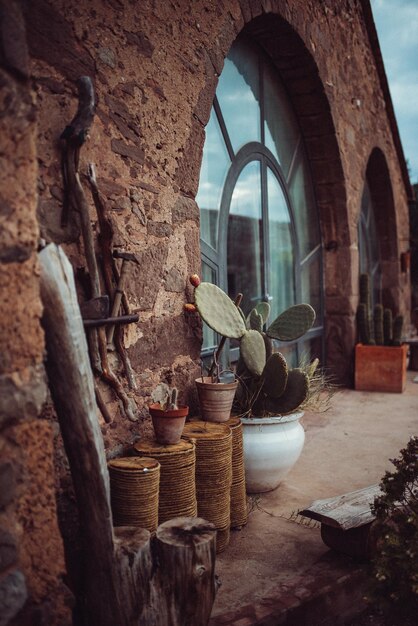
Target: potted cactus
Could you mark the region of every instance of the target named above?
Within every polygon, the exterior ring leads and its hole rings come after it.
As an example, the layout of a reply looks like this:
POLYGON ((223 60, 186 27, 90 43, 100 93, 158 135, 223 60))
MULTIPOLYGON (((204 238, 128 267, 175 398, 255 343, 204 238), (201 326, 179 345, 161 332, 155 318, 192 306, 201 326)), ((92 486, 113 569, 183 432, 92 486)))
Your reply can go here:
POLYGON ((355 390, 390 392, 400 393, 405 389, 406 378, 407 345, 402 343, 403 316, 398 315, 393 319, 392 311, 379 304, 375 304, 372 315, 370 304, 370 280, 368 274, 360 274, 360 302, 357 309, 357 321, 358 333, 360 342, 355 347, 355 390))
POLYGON ((298 421, 303 414, 302 408, 309 395, 310 382, 317 368, 317 361, 304 368, 289 369, 283 354, 273 350, 273 340, 292 341, 304 335, 313 324, 315 317, 314 309, 308 304, 295 305, 286 310, 267 326, 270 309, 268 303, 260 302, 246 318, 240 308, 218 287, 210 283, 202 282, 195 287, 194 306, 204 321, 220 335, 240 341, 240 357, 237 366, 237 377, 239 382, 233 410, 242 418, 244 437, 244 456, 247 490, 252 493, 272 490, 276 487, 298 459, 304 445, 304 429, 298 421))
POLYGON ((189 406, 178 406, 177 402, 178 398, 178 392, 177 388, 171 388, 165 383, 160 383, 152 394, 153 403, 148 407, 152 420, 155 436, 158 443, 165 445, 177 444, 181 439, 182 433, 189 410, 189 406))
MULTIPOLYGON (((209 375, 204 375, 203 364, 201 376, 195 380, 198 396, 200 408, 200 416, 205 421, 220 423, 227 422, 231 415, 231 411, 238 383, 232 371, 221 371, 220 363, 219 359, 226 337, 223 337, 223 340, 214 355, 213 362, 207 373, 209 375)), ((200 278, 195 274, 190 277, 191 284, 196 288, 200 285, 200 278)), ((195 305, 186 305, 186 308, 191 306, 192 311, 196 310, 195 305)))

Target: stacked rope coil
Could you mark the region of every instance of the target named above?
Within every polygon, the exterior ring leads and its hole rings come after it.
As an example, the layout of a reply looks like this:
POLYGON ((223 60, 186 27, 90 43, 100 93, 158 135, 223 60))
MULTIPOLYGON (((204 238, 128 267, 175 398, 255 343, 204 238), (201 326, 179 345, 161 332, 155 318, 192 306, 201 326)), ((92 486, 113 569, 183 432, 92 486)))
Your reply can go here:
POLYGON ((175 517, 197 517, 197 506, 195 480, 195 465, 196 459, 194 442, 183 440, 177 444, 167 445, 160 444, 151 438, 146 438, 134 444, 134 453, 141 456, 149 456, 156 459, 161 464, 160 476, 159 499, 158 515, 160 524, 175 517))
POLYGON ((230 494, 232 479, 232 432, 228 425, 207 422, 193 421, 186 424, 183 431, 183 438, 196 443, 196 489, 198 516, 203 518, 213 523, 217 530, 217 553, 221 552, 229 545, 230 529, 230 494))
POLYGON ((158 507, 160 472, 160 463, 153 458, 141 457, 125 457, 109 460, 108 465, 110 480, 112 513, 115 526, 135 526, 147 529, 154 533, 158 525, 158 507))
POLYGON ((232 434, 232 473, 231 496, 231 523, 231 528, 236 529, 242 528, 247 522, 247 504, 245 478, 243 443, 243 430, 242 423, 239 417, 232 417, 225 423, 231 428, 232 434))

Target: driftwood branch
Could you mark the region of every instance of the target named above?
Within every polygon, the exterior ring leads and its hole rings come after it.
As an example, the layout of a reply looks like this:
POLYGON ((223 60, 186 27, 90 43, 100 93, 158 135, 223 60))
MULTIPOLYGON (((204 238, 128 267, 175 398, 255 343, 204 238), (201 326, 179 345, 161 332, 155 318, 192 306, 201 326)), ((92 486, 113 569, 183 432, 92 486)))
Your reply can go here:
MULTIPOLYGON (((88 169, 88 178, 98 218, 99 226, 99 234, 98 239, 101 252, 103 267, 103 274, 106 287, 108 294, 115 300, 118 294, 115 290, 114 281, 116 281, 116 285, 120 285, 120 277, 116 267, 115 260, 112 253, 112 244, 114 233, 113 225, 108 213, 106 203, 98 187, 95 168, 93 163, 90 163, 88 169)), ((123 343, 123 331, 120 329, 116 329, 115 336, 115 347, 121 359, 128 382, 129 388, 133 390, 137 389, 134 373, 127 351, 123 343)), ((125 293, 121 292, 121 299, 127 316, 130 316, 130 312, 125 293)), ((117 307, 112 306, 112 310, 117 307)))
MULTIPOLYGON (((95 107, 95 101, 93 84, 90 77, 82 77, 78 80, 79 94, 79 103, 76 115, 64 131, 61 136, 65 143, 65 147, 63 151, 63 166, 65 189, 65 195, 68 200, 68 205, 76 209, 79 213, 87 267, 89 273, 91 292, 90 296, 93 300, 100 298, 101 294, 100 280, 95 251, 94 237, 90 219, 89 208, 79 176, 79 159, 80 149, 86 139, 94 119, 95 107)), ((91 357, 95 367, 104 381, 110 384, 121 401, 126 415, 131 421, 136 421, 136 406, 131 398, 129 398, 117 376, 112 370, 108 360, 106 334, 101 328, 93 329, 89 330, 89 341, 91 357)), ((95 182, 94 169, 90 174, 90 182, 94 188, 95 182)))

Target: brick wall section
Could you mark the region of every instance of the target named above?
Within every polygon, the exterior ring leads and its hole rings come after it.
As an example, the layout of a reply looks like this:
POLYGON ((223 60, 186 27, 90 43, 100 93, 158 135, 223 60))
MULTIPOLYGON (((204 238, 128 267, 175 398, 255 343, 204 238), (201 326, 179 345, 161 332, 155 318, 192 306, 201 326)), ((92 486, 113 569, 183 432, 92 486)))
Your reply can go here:
POLYGON ((39 274, 36 257, 38 226, 36 218, 36 190, 35 111, 28 83, 28 60, 22 15, 16 2, 0 2, 0 81, 1 85, 0 118, 0 333, 0 624, 67 624, 70 612, 63 602, 64 592, 62 577, 64 570, 63 547, 57 524, 54 486, 51 426, 37 417, 47 394, 43 362, 44 343, 40 323, 39 274))

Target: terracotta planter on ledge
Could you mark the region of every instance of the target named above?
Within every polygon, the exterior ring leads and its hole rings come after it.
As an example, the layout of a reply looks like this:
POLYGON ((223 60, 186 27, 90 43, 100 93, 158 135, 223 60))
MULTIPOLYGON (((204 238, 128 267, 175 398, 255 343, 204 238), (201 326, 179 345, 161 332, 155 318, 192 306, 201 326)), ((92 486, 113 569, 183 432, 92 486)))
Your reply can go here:
POLYGON ((201 377, 195 380, 197 388, 202 420, 211 422, 220 423, 228 421, 231 415, 231 410, 236 390, 238 385, 238 380, 231 383, 213 383, 211 377, 201 377))
POLYGON ((181 406, 177 409, 165 410, 162 409, 160 403, 149 405, 149 410, 152 420, 155 435, 157 442, 163 445, 168 445, 175 444, 180 442, 189 408, 188 406, 181 406))
POLYGON ((355 389, 365 391, 374 391, 400 393, 404 391, 406 384, 407 350, 408 349, 406 344, 399 346, 382 346, 357 344, 355 350, 355 389))

